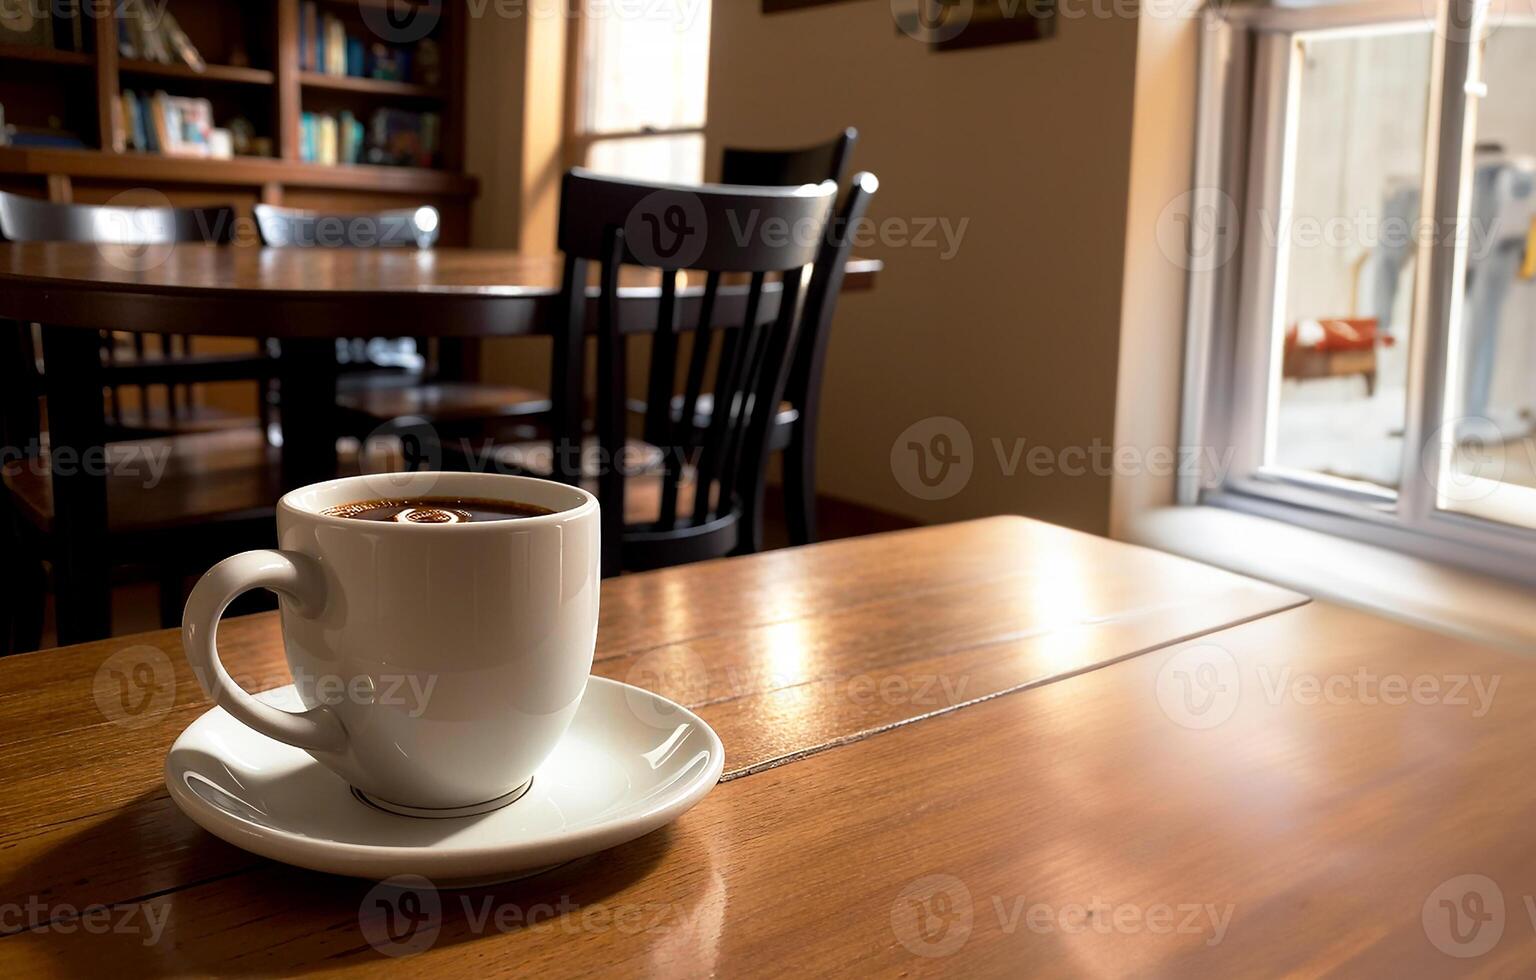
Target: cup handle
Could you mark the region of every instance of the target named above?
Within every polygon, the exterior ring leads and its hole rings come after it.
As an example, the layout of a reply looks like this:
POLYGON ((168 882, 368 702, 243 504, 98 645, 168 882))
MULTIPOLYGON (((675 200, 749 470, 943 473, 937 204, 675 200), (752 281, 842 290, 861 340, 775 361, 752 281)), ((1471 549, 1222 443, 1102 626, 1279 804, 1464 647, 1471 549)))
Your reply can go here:
POLYGON ((233 717, 263 735, 298 748, 322 751, 340 751, 348 741, 344 727, 332 708, 323 704, 299 713, 285 711, 259 701, 233 681, 218 658, 215 636, 218 621, 233 598, 259 586, 281 593, 291 599, 300 615, 315 616, 324 608, 324 575, 316 559, 299 552, 262 549, 238 554, 219 562, 202 577, 192 591, 185 609, 182 627, 183 644, 189 664, 206 692, 233 717))

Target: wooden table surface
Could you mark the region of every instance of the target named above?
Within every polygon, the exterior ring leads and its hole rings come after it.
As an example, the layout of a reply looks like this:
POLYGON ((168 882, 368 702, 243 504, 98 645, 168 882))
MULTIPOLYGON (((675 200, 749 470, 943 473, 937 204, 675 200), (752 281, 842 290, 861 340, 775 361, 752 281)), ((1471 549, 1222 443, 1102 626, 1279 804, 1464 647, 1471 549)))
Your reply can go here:
MULTIPOLYGON (((1053 691, 1133 667, 1145 654, 1298 606, 1304 596, 1180 559, 1019 518, 994 518, 712 562, 605 582, 595 673, 644 685, 691 705, 719 732, 727 749, 724 784, 669 829, 525 882, 445 894, 442 939, 421 955, 394 961, 366 941, 357 911, 371 883, 306 872, 249 855, 201 831, 172 806, 162 785, 164 753, 184 727, 209 707, 184 663, 174 630, 0 659, 0 936, 0 974, 297 973, 316 969, 574 975, 609 966, 668 976, 747 973, 848 963, 884 972, 933 964, 907 947, 891 913, 906 882, 933 870, 961 877, 980 895, 1002 873, 1043 861, 1056 887, 1177 852, 1173 847, 1100 854, 1093 842, 1138 807, 1172 820, 1171 800, 1147 800, 1148 782, 1126 758, 1181 735, 1169 724, 1136 731, 1104 706, 1127 692, 1092 694, 1066 705, 1053 691), (552 911, 536 926, 474 937, 462 901, 552 911), (122 687, 135 662, 147 664, 139 687, 122 687), (1078 833, 1078 844, 1038 849, 1078 833), (92 914, 116 925, 87 930, 92 914)), ((224 662, 248 690, 287 684, 275 613, 225 621, 219 639, 224 662)), ((978 931, 949 965, 1051 962, 1048 954, 978 931)), ((1125 900, 1148 894, 1156 863, 1125 880, 1125 900)))
MULTIPOLYGON (((554 321, 563 268, 562 256, 480 248, 394 249, 271 248, 193 244, 136 247, 72 243, 0 243, 0 316, 52 325, 144 332, 291 338, 328 338, 366 336, 513 336, 547 332, 554 321)), ((658 277, 645 270, 626 268, 621 279, 621 323, 636 332, 654 330, 658 277)), ((882 264, 878 259, 851 258, 843 291, 869 290, 882 264)), ((743 315, 746 285, 723 288, 715 316, 721 324, 743 315)), ((693 323, 692 306, 703 293, 703 276, 695 276, 681 288, 681 324, 693 323)), ((764 318, 776 311, 777 284, 770 286, 764 318)))

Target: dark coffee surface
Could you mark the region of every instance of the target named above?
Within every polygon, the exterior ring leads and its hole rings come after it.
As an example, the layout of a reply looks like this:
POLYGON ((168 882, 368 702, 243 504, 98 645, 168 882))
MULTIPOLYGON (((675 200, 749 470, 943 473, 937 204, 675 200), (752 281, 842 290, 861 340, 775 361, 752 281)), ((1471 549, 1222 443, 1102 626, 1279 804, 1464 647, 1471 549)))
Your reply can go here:
POLYGON ((467 497, 423 497, 419 498, 363 500, 335 506, 322 511, 325 515, 365 521, 424 524, 455 524, 507 520, 537 516, 553 513, 549 509, 521 502, 467 497))

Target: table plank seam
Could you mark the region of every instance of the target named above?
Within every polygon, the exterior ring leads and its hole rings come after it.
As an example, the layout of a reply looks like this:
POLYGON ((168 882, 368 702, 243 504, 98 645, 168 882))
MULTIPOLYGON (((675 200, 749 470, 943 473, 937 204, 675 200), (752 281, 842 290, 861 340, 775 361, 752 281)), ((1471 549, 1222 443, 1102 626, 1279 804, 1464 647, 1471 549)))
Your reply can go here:
POLYGON ((1200 630, 1130 652, 1118 657, 1089 665, 1067 672, 1055 673, 909 718, 829 740, 819 745, 811 746, 723 774, 719 782, 723 783, 773 769, 817 755, 823 752, 864 741, 872 737, 929 719, 943 716, 1002 697, 1082 676, 1147 654, 1179 645, 1201 637, 1239 627, 1252 622, 1299 608, 1311 602, 1311 598, 1303 597, 1301 601, 1279 609, 1254 614, 1221 626, 1200 630))
MULTIPOLYGON (((181 885, 161 889, 131 898, 105 903, 100 903, 100 907, 115 909, 147 902, 176 892, 210 884, 258 869, 265 862, 257 861, 238 869, 211 876, 181 885)), ((46 932, 59 923, 78 920, 79 915, 72 916, 60 914, 38 923, 34 926, 19 927, 12 929, 0 929, 0 941, 33 932, 46 932)))

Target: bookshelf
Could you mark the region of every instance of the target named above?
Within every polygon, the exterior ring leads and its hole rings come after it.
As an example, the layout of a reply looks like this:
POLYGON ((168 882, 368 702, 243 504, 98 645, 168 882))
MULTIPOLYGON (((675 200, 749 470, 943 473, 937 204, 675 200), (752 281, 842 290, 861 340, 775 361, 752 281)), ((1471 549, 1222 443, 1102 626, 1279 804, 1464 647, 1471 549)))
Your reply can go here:
MULTIPOLYGON (((479 187, 463 170, 464 54, 469 8, 460 0, 419 6, 436 15, 428 34, 438 56, 429 77, 379 78, 313 71, 313 58, 300 51, 301 37, 313 43, 302 0, 168 0, 168 9, 207 64, 201 71, 182 63, 122 57, 118 48, 122 3, 103 5, 82 0, 82 10, 111 8, 111 17, 83 13, 82 50, 0 43, 0 98, 8 122, 30 132, 63 130, 79 138, 81 146, 0 146, 0 188, 58 200, 100 203, 128 194, 157 193, 178 204, 232 203, 242 212, 261 202, 346 211, 433 204, 443 213, 443 244, 467 244, 469 207, 479 187), (120 146, 127 135, 121 100, 125 90, 143 97, 162 90, 171 96, 207 100, 217 127, 239 117, 256 135, 270 140, 270 155, 219 159, 163 155, 120 146), (436 115, 438 144, 433 167, 353 163, 323 164, 301 160, 303 114, 348 115, 367 126, 379 109, 436 115)), ((413 58, 416 39, 396 40, 370 30, 369 8, 389 11, 398 0, 317 0, 310 18, 334 17, 350 36, 362 40, 370 64, 374 45, 381 47, 386 65, 403 49, 413 58)), ((65 47, 73 46, 66 30, 56 27, 65 47)))

